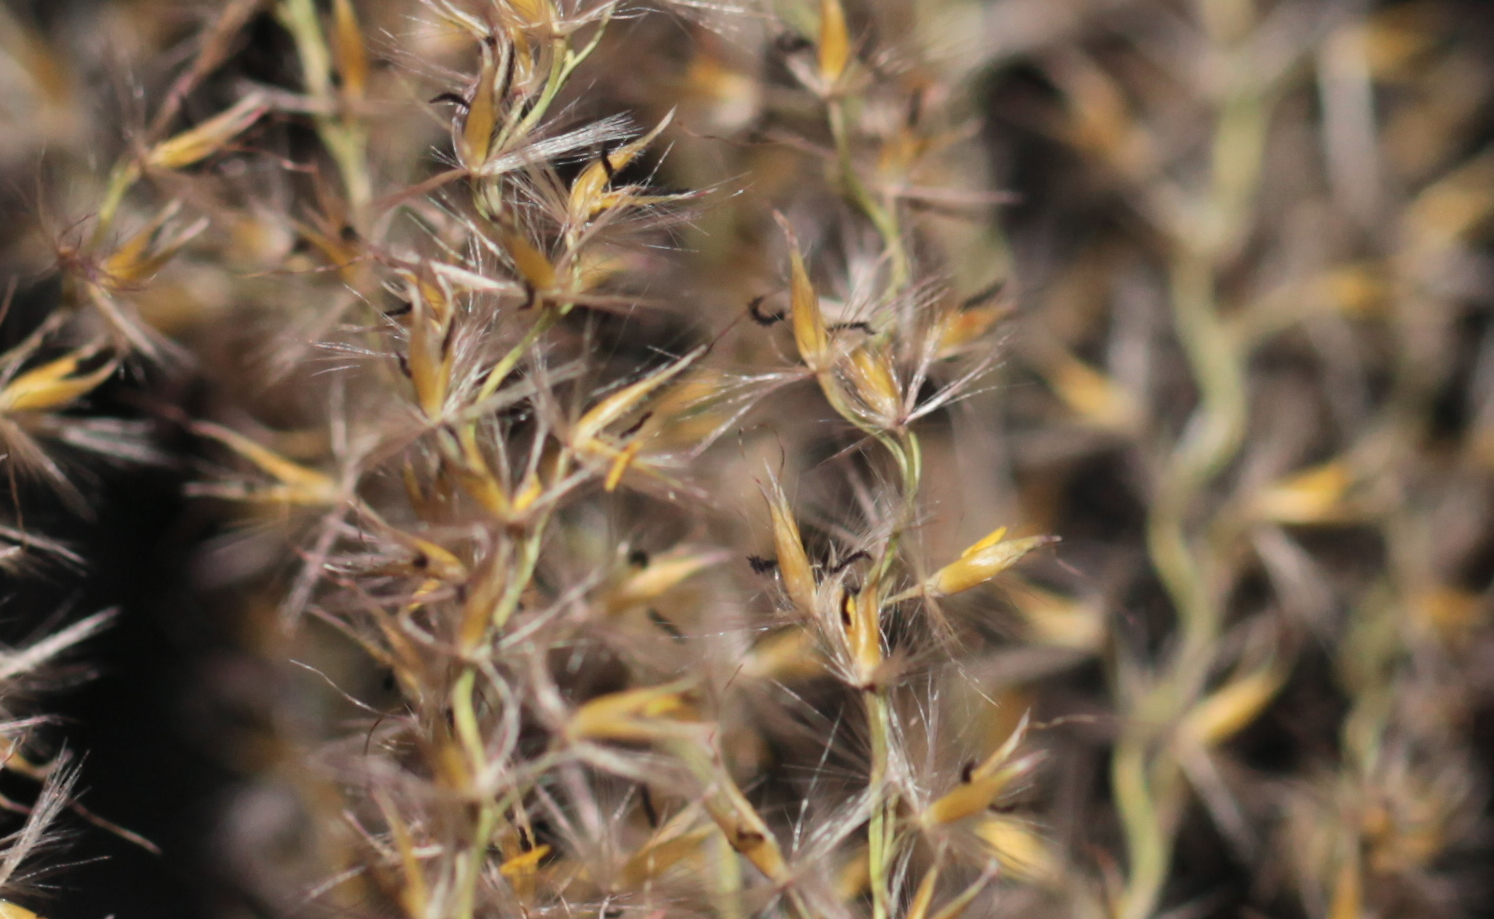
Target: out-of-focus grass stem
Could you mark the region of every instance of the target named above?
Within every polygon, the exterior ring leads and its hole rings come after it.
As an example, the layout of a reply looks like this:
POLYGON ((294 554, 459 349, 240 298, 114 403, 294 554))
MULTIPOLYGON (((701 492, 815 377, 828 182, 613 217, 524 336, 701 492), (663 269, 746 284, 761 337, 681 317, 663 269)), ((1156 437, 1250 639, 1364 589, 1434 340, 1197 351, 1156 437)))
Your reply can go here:
POLYGON ((301 65, 303 81, 308 95, 331 112, 342 110, 340 114, 319 114, 314 119, 318 136, 336 163, 351 205, 356 213, 361 213, 371 199, 371 185, 367 161, 367 126, 353 113, 333 100, 332 73, 332 57, 314 3, 310 0, 281 0, 279 11, 281 23, 291 33, 301 65))
MULTIPOLYGON (((1202 231, 1197 238, 1174 237, 1168 274, 1173 326, 1199 391, 1199 402, 1181 438, 1159 473, 1147 523, 1147 549, 1175 610, 1179 635, 1166 661, 1123 702, 1129 716, 1113 755, 1112 780, 1131 863, 1118 914, 1124 919, 1147 919, 1157 911, 1172 855, 1176 825, 1186 801, 1187 786, 1166 736, 1171 724, 1198 701, 1215 662, 1224 613, 1216 546, 1190 533, 1189 521, 1210 485, 1238 453, 1247 429, 1249 406, 1244 349, 1237 333, 1222 317, 1216 291, 1220 270, 1249 233, 1270 111, 1270 93, 1242 78, 1218 104, 1213 141, 1211 179, 1201 206, 1202 231)), ((1211 29, 1216 41, 1238 39, 1232 29, 1211 29)), ((1224 18, 1236 23, 1242 13, 1237 9, 1224 18)), ((1234 48, 1215 48, 1221 57, 1234 53, 1234 48)))

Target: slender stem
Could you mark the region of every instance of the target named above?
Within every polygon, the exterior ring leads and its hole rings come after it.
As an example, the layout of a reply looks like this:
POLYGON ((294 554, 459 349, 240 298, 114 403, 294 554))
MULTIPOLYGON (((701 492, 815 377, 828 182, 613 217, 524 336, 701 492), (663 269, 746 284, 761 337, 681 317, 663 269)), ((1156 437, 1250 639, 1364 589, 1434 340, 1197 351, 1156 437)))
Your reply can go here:
MULTIPOLYGON (((371 200, 371 184, 366 161, 367 128, 350 115, 322 114, 314 119, 319 138, 336 164, 354 212, 361 212, 371 200)), ((314 3, 310 0, 282 0, 279 10, 282 24, 292 35, 302 67, 303 80, 308 95, 320 103, 332 103, 331 57, 314 3)), ((329 104, 322 106, 330 111, 338 107, 329 104)))
POLYGON ((478 405, 492 396, 518 364, 544 333, 554 326, 562 316, 558 309, 546 309, 530 328, 525 335, 488 373, 481 388, 473 402, 478 405))
POLYGON ((848 199, 864 213, 882 236, 890 261, 889 291, 894 293, 906 287, 910 280, 911 270, 894 202, 879 202, 864 185, 856 171, 852 155, 850 131, 843 101, 833 97, 827 102, 829 123, 837 151, 840 176, 848 199))
POLYGON ((878 687, 865 693, 871 742, 872 767, 869 781, 874 797, 868 830, 868 857, 869 879, 873 901, 873 919, 887 919, 889 912, 889 886, 887 882, 888 867, 891 861, 893 836, 892 829, 892 798, 885 791, 890 752, 890 735, 889 709, 885 688, 878 687))
MULTIPOLYGON (((481 802, 468 847, 458 863, 456 919, 471 919, 475 910, 476 892, 482 864, 497 815, 487 789, 478 787, 481 802)), ((486 754, 475 712, 474 701, 476 669, 468 664, 463 669, 453 686, 451 701, 455 729, 469 761, 468 770, 470 775, 479 776, 486 768, 486 754)))
POLYGON ((1149 686, 1135 688, 1123 701, 1126 719, 1112 759, 1112 784, 1127 846, 1130 870, 1118 910, 1119 919, 1148 919, 1158 908, 1175 842, 1177 823, 1188 798, 1181 768, 1166 745, 1157 743, 1161 725, 1170 724, 1195 705, 1215 664, 1224 614, 1222 585, 1217 581, 1216 552, 1190 534, 1189 517, 1208 487, 1238 453, 1247 428, 1249 407, 1244 343, 1221 317, 1215 291, 1219 269, 1247 226, 1258 175, 1269 105, 1257 86, 1239 86, 1216 112, 1212 182, 1207 197, 1211 222, 1200 242, 1178 237, 1168 271, 1174 326, 1200 393, 1198 406, 1160 475, 1147 523, 1147 549, 1177 615, 1179 641, 1149 686))
POLYGON ((1112 785, 1125 836, 1129 862, 1127 885, 1117 915, 1119 919, 1147 919, 1155 911, 1165 879, 1171 848, 1171 831, 1159 824, 1156 805, 1147 776, 1146 739, 1133 730, 1127 730, 1117 744, 1112 761, 1112 785))
MULTIPOLYGON (((887 687, 879 682, 864 692, 871 742, 871 766, 869 786, 874 797, 868 828, 868 863, 873 902, 873 919, 888 919, 890 906, 889 868, 894 855, 896 794, 887 782, 891 753, 891 709, 887 687)), ((902 506, 900 515, 877 567, 871 576, 872 582, 880 582, 890 568, 901 533, 915 513, 917 495, 921 479, 921 447, 915 433, 904 430, 899 440, 881 434, 878 438, 894 457, 902 475, 902 506)))
POLYGON ((99 244, 112 226, 124 197, 141 175, 139 164, 132 159, 121 159, 112 169, 103 201, 99 209, 96 223, 91 239, 94 246, 99 244))

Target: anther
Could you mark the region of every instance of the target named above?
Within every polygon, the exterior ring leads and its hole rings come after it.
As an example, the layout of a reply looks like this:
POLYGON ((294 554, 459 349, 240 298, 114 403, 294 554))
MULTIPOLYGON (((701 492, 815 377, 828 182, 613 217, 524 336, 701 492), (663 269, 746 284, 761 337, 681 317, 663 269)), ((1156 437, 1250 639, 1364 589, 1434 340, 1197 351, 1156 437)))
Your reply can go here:
POLYGON ((1005 278, 996 281, 987 287, 965 299, 959 307, 963 310, 968 310, 982 305, 994 299, 1002 293, 1006 283, 1005 278))
POLYGON ((433 97, 428 101, 432 104, 443 103, 450 103, 459 106, 464 112, 470 110, 470 104, 465 98, 458 94, 453 92, 443 92, 433 97))
POLYGON ((653 415, 653 411, 646 411, 635 422, 623 431, 619 433, 619 437, 623 439, 627 439, 638 433, 646 423, 650 420, 653 415))
POLYGON ((651 828, 657 828, 659 824, 659 816, 652 800, 650 791, 647 785, 640 784, 639 788, 640 792, 640 803, 646 819, 651 828))
POLYGON ((766 298, 766 295, 759 295, 749 301, 748 308, 749 314, 753 321, 762 327, 769 327, 785 319, 785 313, 781 311, 770 313, 763 312, 761 308, 766 298))
POLYGON ((753 572, 757 574, 764 574, 777 568, 779 564, 777 558, 766 558, 755 555, 748 555, 747 560, 753 572))
POLYGON ((857 561, 870 559, 872 556, 866 550, 857 550, 838 563, 826 569, 828 574, 835 575, 840 573, 857 561))

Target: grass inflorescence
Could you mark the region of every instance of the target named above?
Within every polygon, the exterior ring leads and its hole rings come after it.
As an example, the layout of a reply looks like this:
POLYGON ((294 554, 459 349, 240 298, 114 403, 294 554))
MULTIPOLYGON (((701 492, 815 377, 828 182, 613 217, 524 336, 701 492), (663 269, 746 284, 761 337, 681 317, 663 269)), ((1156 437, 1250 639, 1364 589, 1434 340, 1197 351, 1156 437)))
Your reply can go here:
MULTIPOLYGON (((244 688, 258 715, 216 739, 242 773, 242 792, 218 816, 222 875, 258 915, 922 918, 1033 914, 1125 919, 1260 912, 1332 919, 1453 913, 1474 904, 1484 789, 1474 727, 1488 705, 1491 419, 1486 247, 1494 184, 1480 111, 1493 87, 1483 36, 1457 28, 1457 4, 819 0, 761 5, 614 0, 233 0, 161 14, 116 3, 96 22, 5 12, 3 86, 30 127, 0 141, 5 170, 35 169, 37 225, 5 238, 10 265, 57 278, 52 304, 0 357, 0 433, 10 477, 87 519, 90 463, 176 463, 203 536, 191 588, 272 681, 244 688), (106 115, 85 49, 103 39, 134 63, 129 106, 106 115), (105 385, 126 390, 147 422, 105 416, 92 398, 105 385)), ((25 521, 19 486, 0 564, 40 577, 89 561, 25 521)), ((10 739, 6 765, 50 782, 11 851, 20 853, 70 796, 71 768, 32 764, 10 739)), ((104 624, 95 616, 13 653, 26 670, 104 624)))

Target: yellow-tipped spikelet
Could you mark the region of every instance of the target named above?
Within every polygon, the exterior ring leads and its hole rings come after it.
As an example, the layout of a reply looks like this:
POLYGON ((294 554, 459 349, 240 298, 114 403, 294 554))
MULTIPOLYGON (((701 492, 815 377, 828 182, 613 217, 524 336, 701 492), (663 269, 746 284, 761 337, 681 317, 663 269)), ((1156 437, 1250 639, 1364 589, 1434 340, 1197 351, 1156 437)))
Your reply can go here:
POLYGON ((508 879, 516 895, 526 900, 534 896, 537 875, 541 861, 551 852, 552 848, 549 844, 542 844, 504 861, 499 868, 499 874, 508 879))
POLYGON ((770 473, 769 485, 763 490, 771 518, 773 540, 777 554, 777 567, 782 576, 785 592, 802 615, 813 615, 816 608, 817 579, 804 547, 797 523, 780 484, 770 473))
POLYGON ((597 161, 589 164, 572 184, 569 195, 568 211, 570 220, 577 225, 584 224, 587 220, 621 200, 616 192, 608 192, 608 186, 614 174, 630 165, 637 156, 649 147, 672 122, 675 114, 672 110, 649 132, 633 141, 600 155, 597 161))
POLYGON ((259 93, 250 93, 231 108, 195 127, 172 137, 151 148, 144 157, 144 164, 149 168, 177 170, 196 164, 220 151, 262 117, 270 109, 267 102, 259 93))
POLYGON ((903 414, 903 395, 886 348, 860 347, 851 352, 839 368, 839 372, 850 382, 854 392, 866 409, 868 420, 879 429, 890 430, 899 427, 903 414))
POLYGON ((1257 518, 1279 523, 1303 525, 1338 523, 1352 518, 1356 512, 1349 496, 1357 478, 1348 460, 1338 459, 1294 474, 1262 489, 1250 502, 1251 513, 1257 518))
POLYGON ((1024 880, 1041 885, 1049 885, 1061 881, 1062 869, 1048 842, 1031 826, 1021 820, 1007 816, 986 816, 975 825, 974 832, 992 851, 1004 871, 1024 880))
POLYGON ((1284 681, 1284 675, 1274 662, 1226 684, 1202 700, 1182 718, 1177 729, 1180 737, 1206 748, 1223 742, 1251 723, 1276 695, 1284 681))
POLYGON ((355 10, 353 0, 334 0, 332 8, 333 18, 331 34, 331 43, 342 90, 350 99, 362 99, 366 93, 369 69, 368 57, 355 10))
POLYGON ((809 277, 797 239, 790 224, 782 214, 774 214, 788 241, 790 253, 790 316, 795 341, 801 359, 810 370, 818 373, 828 368, 830 337, 817 294, 809 277))
POLYGON ((851 58, 852 49, 844 11, 840 0, 821 0, 818 36, 818 52, 819 76, 827 93, 843 78, 851 58))
POLYGON ((881 629, 881 592, 877 581, 871 581, 857 593, 845 588, 840 599, 840 619, 845 638, 855 684, 865 688, 874 688, 883 662, 883 637, 881 629))
POLYGON ((767 825, 728 775, 717 773, 707 791, 704 805, 732 847, 741 854, 769 879, 779 882, 788 878, 788 866, 778 842, 767 825))
POLYGON ((90 370, 79 371, 104 350, 103 345, 93 345, 16 376, 0 389, 0 414, 53 411, 67 406, 95 389, 112 375, 119 366, 116 357, 104 361, 102 365, 90 370))
POLYGON ((631 572, 605 594, 605 607, 614 614, 653 602, 686 580, 725 559, 723 553, 683 553, 651 558, 642 568, 631 572))
POLYGON ((565 730, 567 738, 573 741, 616 741, 649 743, 669 741, 690 733, 702 725, 688 685, 678 683, 661 686, 640 688, 604 695, 586 702, 571 715, 565 730))
POLYGON ((313 507, 335 506, 345 500, 346 493, 336 480, 318 471, 291 461, 236 432, 212 423, 200 423, 195 427, 199 433, 221 442, 276 480, 274 484, 253 486, 243 489, 206 484, 195 486, 198 493, 261 502, 313 507))
POLYGON ((957 560, 941 568, 924 582, 924 589, 930 596, 939 597, 960 593, 985 583, 1018 563, 1031 552, 1058 542, 1060 538, 1052 536, 1040 536, 1011 539, 1005 539, 1007 528, 1002 526, 965 550, 957 560))
POLYGON ((1042 758, 1037 753, 1012 760, 1012 755, 1026 736, 1028 719, 1026 715, 1005 742, 986 759, 961 776, 960 784, 930 804, 920 815, 921 822, 927 827, 954 823, 985 812, 1016 782, 1028 777, 1042 758))

